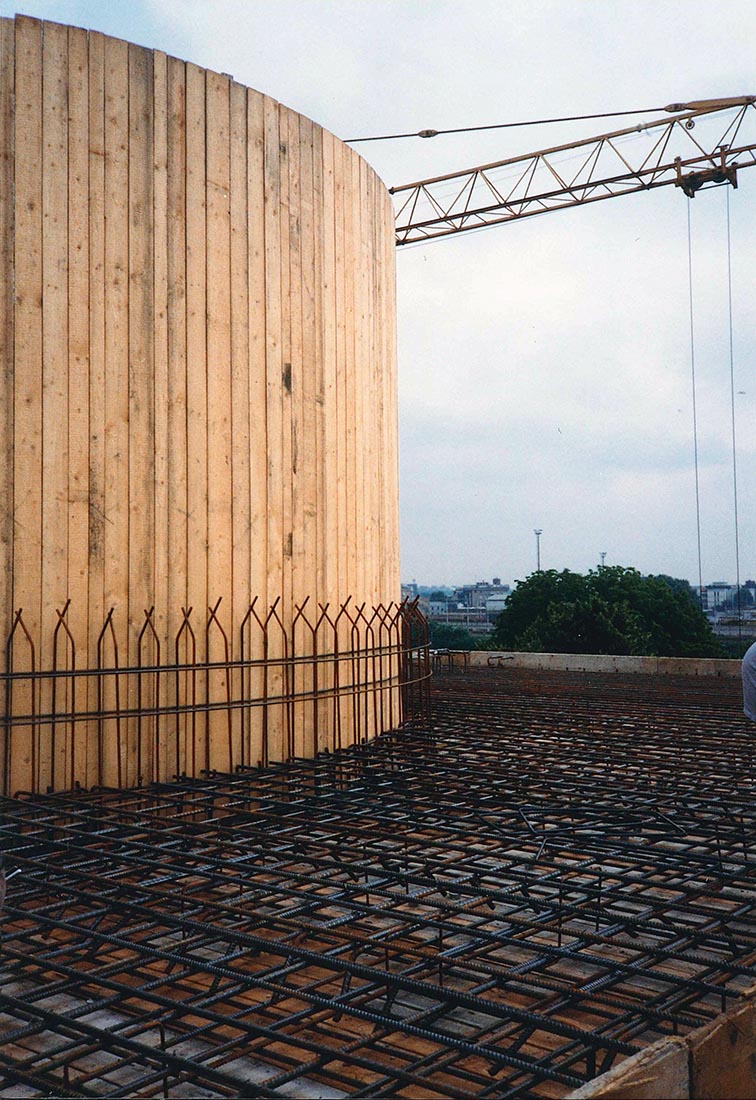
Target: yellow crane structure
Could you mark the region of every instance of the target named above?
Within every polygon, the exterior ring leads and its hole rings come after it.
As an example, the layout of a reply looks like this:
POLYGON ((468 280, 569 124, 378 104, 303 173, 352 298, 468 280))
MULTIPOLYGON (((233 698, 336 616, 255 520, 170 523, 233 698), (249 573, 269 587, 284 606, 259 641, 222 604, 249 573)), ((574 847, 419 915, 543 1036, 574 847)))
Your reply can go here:
MULTIPOLYGON (((396 204, 396 243, 401 246, 505 223, 548 212, 669 185, 679 186, 690 199, 704 186, 726 184, 736 187, 738 170, 756 165, 756 95, 670 104, 664 108, 672 117, 631 126, 605 134, 391 188, 396 204), (724 115, 713 139, 699 140, 696 124, 707 117, 724 115)), ((436 131, 424 130, 418 136, 435 137, 436 131)))

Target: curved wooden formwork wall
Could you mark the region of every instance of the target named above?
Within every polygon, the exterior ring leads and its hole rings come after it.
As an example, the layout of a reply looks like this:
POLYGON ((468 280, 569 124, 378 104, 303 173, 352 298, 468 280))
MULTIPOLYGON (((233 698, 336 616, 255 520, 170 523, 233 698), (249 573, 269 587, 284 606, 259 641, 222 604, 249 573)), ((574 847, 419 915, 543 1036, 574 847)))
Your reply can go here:
MULTIPOLYGON (((197 647, 235 637, 254 597, 265 610, 279 596, 277 612, 287 627, 300 603, 387 605, 399 595, 393 214, 385 187, 361 157, 313 122, 224 75, 97 33, 18 16, 0 21, 0 332, 0 621, 7 637, 19 608, 24 630, 16 630, 10 668, 112 663, 114 646, 121 665, 173 660, 186 609, 193 608, 197 647), (207 629, 208 611, 220 599, 216 635, 207 629)), ((81 783, 138 781, 137 766, 125 746, 120 772, 97 756, 108 737, 91 729, 62 748, 64 774, 81 783)), ((29 752, 11 786, 26 790, 35 783, 29 752)), ((107 708, 92 679, 75 687, 90 696, 89 710, 107 708)), ((271 759, 286 755, 280 739, 271 736, 271 759)), ((225 761, 202 748, 201 761, 222 767, 225 761)), ((25 702, 44 715, 45 698, 25 702)))

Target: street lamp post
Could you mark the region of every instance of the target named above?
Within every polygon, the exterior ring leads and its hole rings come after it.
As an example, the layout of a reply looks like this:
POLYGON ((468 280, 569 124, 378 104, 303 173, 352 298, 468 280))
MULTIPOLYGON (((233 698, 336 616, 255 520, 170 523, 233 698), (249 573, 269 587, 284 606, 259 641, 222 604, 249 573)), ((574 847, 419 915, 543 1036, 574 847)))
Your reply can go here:
POLYGON ((541 570, 540 547, 540 537, 542 533, 542 529, 533 529, 536 536, 537 554, 537 571, 540 572, 541 570))

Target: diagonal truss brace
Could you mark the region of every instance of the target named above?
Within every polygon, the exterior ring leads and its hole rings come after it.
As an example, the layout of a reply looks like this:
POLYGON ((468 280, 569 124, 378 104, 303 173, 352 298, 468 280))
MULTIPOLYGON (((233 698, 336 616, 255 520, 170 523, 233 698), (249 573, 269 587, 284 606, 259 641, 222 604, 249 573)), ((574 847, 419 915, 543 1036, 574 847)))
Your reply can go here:
POLYGON ((671 105, 665 110, 676 113, 672 117, 417 182, 390 188, 396 202, 397 245, 409 244, 640 191, 668 185, 679 186, 691 199, 702 186, 726 183, 737 186, 737 170, 756 164, 756 95, 671 105), (718 115, 715 137, 698 138, 697 122, 718 115))

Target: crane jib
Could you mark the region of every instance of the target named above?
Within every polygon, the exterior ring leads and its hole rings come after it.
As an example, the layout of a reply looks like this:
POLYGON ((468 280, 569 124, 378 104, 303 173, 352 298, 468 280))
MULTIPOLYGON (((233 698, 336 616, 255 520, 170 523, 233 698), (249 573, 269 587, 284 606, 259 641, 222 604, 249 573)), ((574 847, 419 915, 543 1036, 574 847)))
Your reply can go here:
POLYGON ((756 97, 748 97, 670 105, 669 109, 686 108, 674 117, 645 124, 401 186, 390 189, 396 203, 397 245, 403 245, 494 225, 661 186, 675 185, 691 198, 703 187, 727 184, 736 187, 738 170, 756 164, 756 97), (697 122, 727 111, 713 138, 705 142, 695 131, 697 122))

